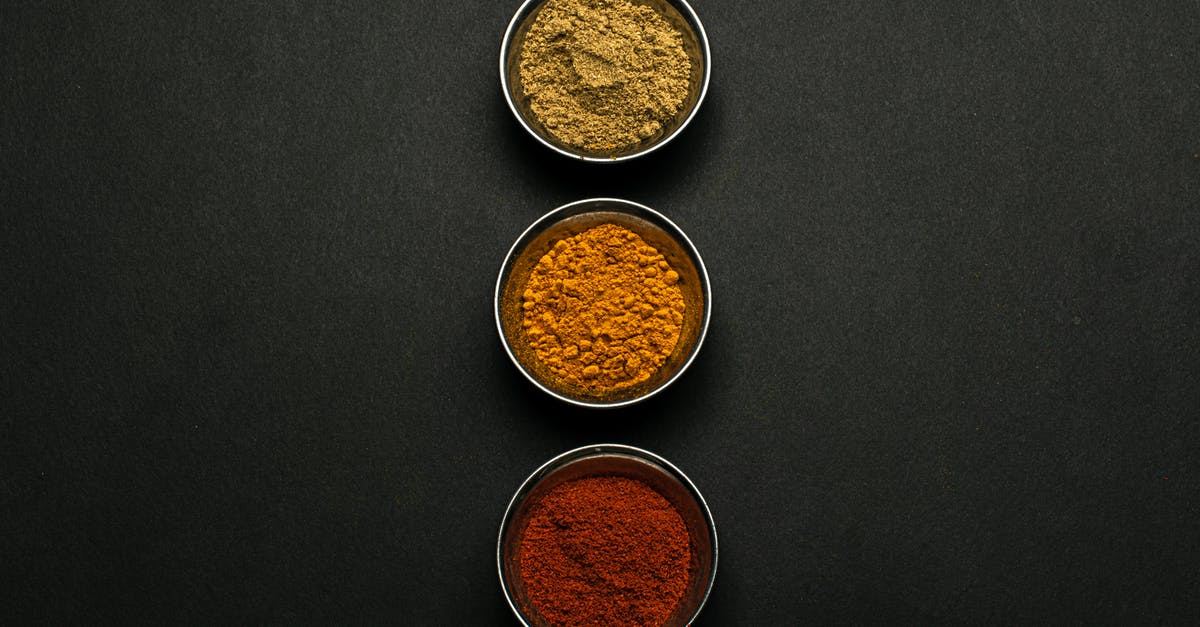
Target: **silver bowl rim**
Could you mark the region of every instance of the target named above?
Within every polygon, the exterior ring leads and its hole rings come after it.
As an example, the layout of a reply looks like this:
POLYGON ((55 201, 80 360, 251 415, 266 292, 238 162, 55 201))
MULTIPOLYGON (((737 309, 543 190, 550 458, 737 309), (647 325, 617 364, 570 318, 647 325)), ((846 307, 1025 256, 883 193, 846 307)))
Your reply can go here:
POLYGON ((686 624, 690 625, 701 613, 712 591, 718 567, 719 550, 716 526, 709 507, 699 490, 686 474, 666 459, 650 451, 629 445, 610 443, 599 443, 580 447, 566 451, 545 462, 529 475, 518 488, 509 502, 500 525, 497 542, 496 558, 497 572, 506 602, 522 625, 531 627, 517 608, 504 575, 503 563, 504 537, 515 511, 536 485, 553 471, 571 462, 588 458, 609 455, 623 455, 650 462, 662 468, 685 487, 700 507, 711 539, 712 565, 701 601, 686 624))
POLYGON ((598 197, 579 200, 561 206, 545 214, 525 229, 510 248, 501 265, 494 292, 494 316, 501 343, 510 359, 521 373, 539 389, 557 399, 577 406, 598 409, 610 409, 628 406, 649 399, 669 387, 689 368, 698 355, 706 337, 710 323, 712 310, 712 296, 710 280, 702 258, 692 242, 681 228, 663 214, 647 206, 628 200, 606 197, 598 197), (535 234, 558 221, 561 214, 569 214, 562 219, 589 212, 570 213, 575 209, 586 204, 601 205, 596 211, 613 211, 643 218, 649 216, 651 221, 663 228, 669 235, 677 240, 694 261, 702 284, 702 296, 704 303, 703 319, 695 343, 687 359, 669 379, 640 396, 615 402, 588 401, 569 397, 547 387, 534 376, 518 359, 505 335, 501 311, 502 289, 505 279, 517 257, 535 234))
POLYGON ((711 74, 711 52, 709 42, 703 25, 698 16, 687 0, 663 0, 680 11, 683 16, 695 32, 700 47, 703 64, 700 92, 695 103, 682 123, 670 134, 642 150, 617 157, 601 157, 586 155, 571 151, 556 145, 545 138, 529 125, 522 115, 513 99, 508 78, 506 62, 511 45, 517 30, 529 11, 547 0, 524 0, 509 22, 501 43, 499 62, 499 70, 502 89, 508 107, 523 129, 543 145, 564 156, 590 163, 619 163, 650 154, 674 140, 690 123, 700 109, 708 90, 711 74))

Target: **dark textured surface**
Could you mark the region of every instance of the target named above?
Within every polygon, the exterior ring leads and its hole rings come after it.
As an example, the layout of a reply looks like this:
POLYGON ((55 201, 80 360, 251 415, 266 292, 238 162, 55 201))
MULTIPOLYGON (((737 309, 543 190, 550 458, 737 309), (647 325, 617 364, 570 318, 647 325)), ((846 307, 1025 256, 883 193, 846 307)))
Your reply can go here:
POLYGON ((0 581, 0 618, 81 622, 225 623, 389 622, 419 625, 513 625, 494 574, 495 532, 510 494, 537 464, 570 447, 602 440, 643 446, 674 460, 705 492, 718 522, 722 552, 716 587, 699 625, 1042 623, 1196 624, 1200 583, 1200 4, 1190 0, 1115 7, 1105 3, 787 3, 695 1, 715 53, 712 89, 700 115, 677 143, 631 166, 583 167, 551 154, 522 133, 502 102, 496 67, 500 37, 516 2, 197 3, 187 8, 140 2, 0 7, 0 581), (490 308, 496 269, 519 231, 548 209, 592 194, 626 197, 664 211, 690 234, 710 268, 716 308, 708 341, 693 369, 665 394, 626 411, 591 413, 549 401, 520 377, 500 348, 490 308))

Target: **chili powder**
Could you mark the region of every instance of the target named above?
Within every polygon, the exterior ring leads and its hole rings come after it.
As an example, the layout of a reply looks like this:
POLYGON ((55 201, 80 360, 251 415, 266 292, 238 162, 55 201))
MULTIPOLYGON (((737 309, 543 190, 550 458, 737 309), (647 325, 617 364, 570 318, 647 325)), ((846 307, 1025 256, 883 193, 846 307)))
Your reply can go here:
POLYGON ((691 540, 681 515, 666 498, 640 480, 617 476, 599 476, 570 480, 551 489, 533 508, 520 542, 520 574, 531 605, 544 620, 557 627, 648 627, 665 625, 686 592, 691 576, 691 540))

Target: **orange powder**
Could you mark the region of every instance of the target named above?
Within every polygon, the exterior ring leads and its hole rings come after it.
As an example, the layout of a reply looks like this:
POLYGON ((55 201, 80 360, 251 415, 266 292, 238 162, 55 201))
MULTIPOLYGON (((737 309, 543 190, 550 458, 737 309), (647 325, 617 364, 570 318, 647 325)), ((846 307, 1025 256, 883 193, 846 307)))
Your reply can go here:
POLYGON ((523 333, 540 361, 553 373, 568 383, 601 393, 621 389, 646 381, 661 367, 674 349, 680 335, 685 303, 678 282, 680 278, 661 254, 632 231, 614 224, 602 224, 572 237, 559 240, 532 270, 523 297, 523 333))

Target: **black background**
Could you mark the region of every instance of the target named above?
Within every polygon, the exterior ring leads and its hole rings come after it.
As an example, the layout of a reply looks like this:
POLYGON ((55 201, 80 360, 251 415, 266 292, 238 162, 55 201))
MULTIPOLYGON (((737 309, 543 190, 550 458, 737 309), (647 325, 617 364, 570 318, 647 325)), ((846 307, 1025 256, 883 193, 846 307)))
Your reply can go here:
POLYGON ((630 165, 585 166, 555 155, 524 135, 502 101, 497 68, 499 41, 517 2, 407 0, 402 2, 73 3, 41 8, 8 1, 0 10, 0 356, 0 541, 5 617, 76 622, 515 624, 498 588, 494 556, 497 527, 511 493, 539 463, 569 448, 605 440, 642 446, 668 457, 692 477, 710 502, 722 541, 718 579, 699 625, 1046 623, 1194 624, 1200 617, 1200 381, 1200 6, 1195 2, 738 2, 694 1, 713 46, 713 83, 698 118, 674 144, 630 165), (688 232, 707 262, 716 303, 708 340, 691 370, 663 395, 626 410, 594 413, 551 401, 522 379, 500 347, 491 310, 495 277, 506 250, 529 223, 560 204, 595 195, 624 197, 661 210, 688 232))

